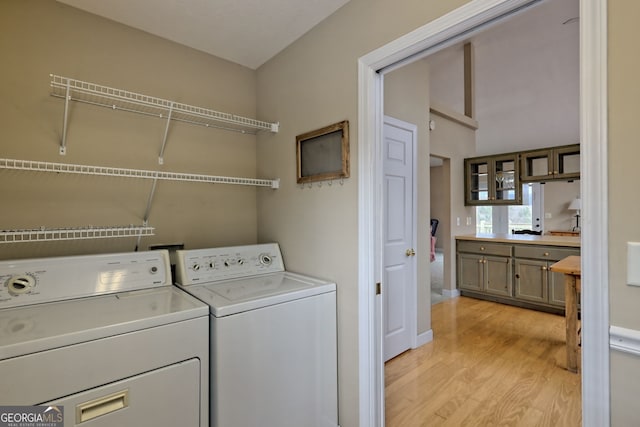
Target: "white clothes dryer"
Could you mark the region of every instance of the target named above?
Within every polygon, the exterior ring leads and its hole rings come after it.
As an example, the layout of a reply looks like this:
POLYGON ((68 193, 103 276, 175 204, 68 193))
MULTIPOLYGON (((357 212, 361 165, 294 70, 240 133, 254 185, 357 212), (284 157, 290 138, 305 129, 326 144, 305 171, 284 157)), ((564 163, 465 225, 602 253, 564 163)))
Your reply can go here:
POLYGON ((208 427, 208 381, 209 377, 208 338, 208 306, 172 285, 168 251, 145 252, 0 261, 0 402, 3 406, 46 405, 63 407, 64 426, 173 427, 177 426, 208 427))
POLYGON ((177 251, 176 280, 178 285, 210 306, 211 408, 210 406, 211 427, 326 427, 338 426, 337 380, 336 295, 336 283, 285 271, 279 245, 269 244, 177 251))

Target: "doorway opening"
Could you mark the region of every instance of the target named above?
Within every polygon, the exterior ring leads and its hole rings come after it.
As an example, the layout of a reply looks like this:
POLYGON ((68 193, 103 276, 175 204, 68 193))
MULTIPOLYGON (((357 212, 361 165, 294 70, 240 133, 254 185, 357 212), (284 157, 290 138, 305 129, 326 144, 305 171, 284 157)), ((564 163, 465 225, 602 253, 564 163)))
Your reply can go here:
POLYGON ((430 179, 429 184, 430 214, 431 224, 430 231, 431 235, 430 250, 430 283, 431 305, 441 302, 459 295, 454 282, 451 267, 456 264, 452 254, 451 241, 451 159, 434 155, 430 155, 429 161, 430 171, 429 175, 430 179))
MULTIPOLYGON (((359 246, 360 334, 360 385, 362 398, 360 402, 361 425, 384 425, 383 366, 381 362, 380 321, 380 299, 370 285, 380 279, 380 219, 378 215, 381 200, 376 191, 380 180, 380 138, 382 118, 382 77, 379 71, 405 60, 413 62, 417 55, 424 56, 460 39, 488 22, 497 20, 532 3, 526 0, 500 0, 493 2, 473 1, 445 16, 361 58, 359 62, 359 246)), ((581 181, 583 200, 583 215, 591 220, 583 225, 583 281, 582 306, 586 314, 583 319, 583 395, 587 400, 583 406, 583 421, 588 424, 609 425, 608 330, 608 291, 606 285, 608 274, 606 263, 595 262, 607 258, 606 206, 588 200, 588 194, 606 194, 606 15, 606 2, 581 1, 580 36, 581 40, 580 71, 581 76, 580 119, 582 152, 581 169, 589 172, 581 181)))

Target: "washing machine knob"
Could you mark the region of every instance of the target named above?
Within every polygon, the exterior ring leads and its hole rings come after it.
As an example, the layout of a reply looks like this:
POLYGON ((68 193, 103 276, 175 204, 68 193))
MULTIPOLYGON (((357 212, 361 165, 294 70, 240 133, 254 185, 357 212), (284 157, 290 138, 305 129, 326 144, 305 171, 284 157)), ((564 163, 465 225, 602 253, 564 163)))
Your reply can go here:
POLYGON ((271 265, 272 261, 272 259, 270 255, 266 253, 263 253, 259 255, 259 258, 260 264, 267 266, 271 265))
POLYGON ((200 269, 200 265, 196 263, 192 265, 192 268, 194 271, 198 271, 200 269))

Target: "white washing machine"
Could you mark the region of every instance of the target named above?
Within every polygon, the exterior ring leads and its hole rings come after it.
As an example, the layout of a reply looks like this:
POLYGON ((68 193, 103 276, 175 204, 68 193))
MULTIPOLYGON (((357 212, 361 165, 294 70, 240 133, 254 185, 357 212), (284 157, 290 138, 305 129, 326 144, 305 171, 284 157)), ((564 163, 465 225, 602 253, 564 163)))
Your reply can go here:
POLYGON ((55 405, 64 407, 64 426, 172 427, 179 426, 208 427, 208 395, 209 361, 208 355, 209 311, 206 305, 172 285, 168 251, 144 252, 21 260, 0 262, 0 405, 55 405))
POLYGON ((211 427, 336 427, 338 423, 337 379, 336 296, 335 283, 285 271, 279 245, 271 244, 177 251, 176 274, 177 284, 210 306, 211 407, 210 413, 211 427))

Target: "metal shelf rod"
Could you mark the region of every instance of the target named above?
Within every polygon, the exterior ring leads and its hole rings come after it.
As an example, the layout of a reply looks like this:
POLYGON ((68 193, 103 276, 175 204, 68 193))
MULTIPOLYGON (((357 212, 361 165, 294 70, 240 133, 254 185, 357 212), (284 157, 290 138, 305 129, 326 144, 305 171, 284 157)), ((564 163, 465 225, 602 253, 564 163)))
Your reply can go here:
POLYGON ((31 171, 78 174, 147 179, 156 179, 174 181, 199 182, 217 184, 245 185, 249 186, 268 187, 275 189, 279 188, 279 179, 273 180, 236 177, 216 176, 186 173, 157 171, 132 169, 98 166, 71 164, 0 158, 0 169, 26 170, 31 171))

